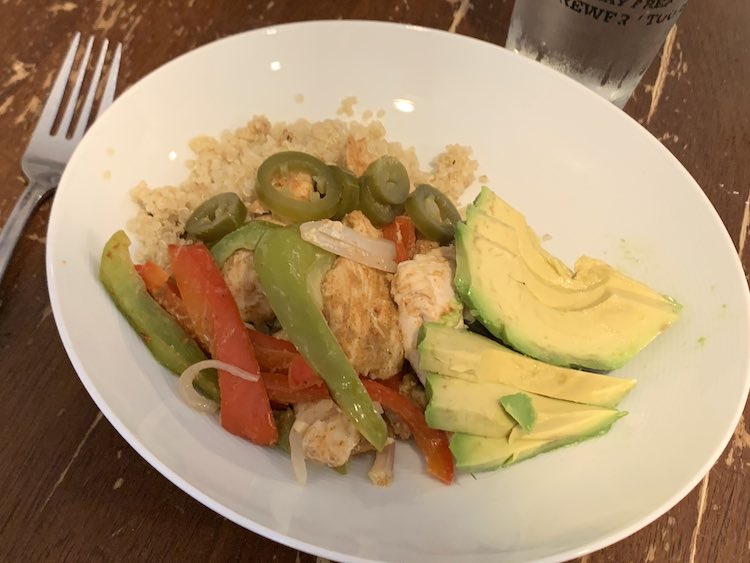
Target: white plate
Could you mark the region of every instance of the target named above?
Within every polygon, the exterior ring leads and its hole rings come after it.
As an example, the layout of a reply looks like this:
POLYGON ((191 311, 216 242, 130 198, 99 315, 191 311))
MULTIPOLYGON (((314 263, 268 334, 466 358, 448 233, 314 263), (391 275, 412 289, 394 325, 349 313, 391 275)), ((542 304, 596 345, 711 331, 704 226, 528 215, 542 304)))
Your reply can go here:
POLYGON ((733 246, 717 214, 693 179, 663 146, 621 111, 565 77, 493 45, 441 32, 407 26, 362 22, 325 22, 287 25, 245 33, 205 46, 164 66, 124 93, 81 143, 68 166, 56 196, 49 227, 47 265, 53 311, 64 345, 85 387, 112 424, 145 459, 190 495, 238 524, 287 545, 337 560, 446 561, 499 560, 563 560, 606 546, 638 530, 673 506, 697 483, 720 454, 736 424, 748 392, 748 288, 733 246), (630 412, 606 437, 548 454, 495 473, 461 477, 449 488, 426 476, 415 449, 399 446, 396 483, 384 490, 369 486, 361 463, 345 478, 323 468, 314 469, 307 488, 295 484, 288 459, 275 450, 256 447, 221 430, 216 419, 194 413, 176 397, 176 379, 157 365, 112 304, 96 279, 100 253, 105 240, 135 212, 127 191, 143 178, 153 185, 179 181, 186 176, 187 142, 193 135, 237 127, 258 112, 275 119, 334 117, 341 100, 350 94, 359 97, 358 111, 384 109, 389 138, 416 146, 423 162, 449 143, 470 144, 492 186, 528 217, 538 232, 553 235, 547 246, 568 262, 585 253, 604 258, 685 304, 680 322, 620 372, 640 382, 622 406, 630 412), (396 111, 393 100, 412 100, 414 112, 396 111))

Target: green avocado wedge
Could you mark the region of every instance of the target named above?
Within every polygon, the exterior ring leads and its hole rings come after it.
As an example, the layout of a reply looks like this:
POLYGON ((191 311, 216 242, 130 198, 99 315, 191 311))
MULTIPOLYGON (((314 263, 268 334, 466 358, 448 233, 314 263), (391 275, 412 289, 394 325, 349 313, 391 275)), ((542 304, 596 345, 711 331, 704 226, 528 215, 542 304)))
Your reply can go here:
POLYGON ((457 470, 467 472, 477 472, 494 470, 502 467, 506 467, 535 456, 561 447, 570 445, 606 434, 610 430, 613 423, 627 413, 614 411, 618 413, 609 420, 592 422, 581 424, 574 433, 556 438, 539 438, 530 434, 512 441, 505 438, 496 438, 479 436, 463 433, 453 433, 450 442, 450 448, 455 460, 457 470))
POLYGON ((524 393, 528 398, 527 413, 521 413, 520 417, 526 422, 529 417, 524 415, 533 412, 535 416, 532 424, 520 425, 514 414, 502 406, 501 401, 504 397, 519 394, 519 389, 507 385, 494 383, 474 383, 430 373, 425 380, 429 402, 424 415, 429 426, 446 431, 506 439, 510 442, 533 439, 552 440, 571 438, 588 433, 588 429, 607 426, 627 413, 613 409, 553 399, 531 393, 524 393))
POLYGON ((636 380, 597 374, 550 365, 518 353, 490 339, 467 330, 453 328, 437 323, 428 323, 422 326, 418 347, 420 370, 473 382, 498 383, 514 387, 519 390, 558 399, 605 407, 615 407, 630 391, 636 384, 636 380))
POLYGON ((458 293, 471 312, 493 335, 522 353, 545 362, 561 366, 574 366, 597 371, 609 371, 623 366, 663 331, 678 319, 681 307, 673 300, 628 277, 601 261, 585 257, 579 259, 573 272, 543 249, 522 215, 484 186, 481 192, 467 210, 465 222, 456 224, 457 267, 455 281, 458 293))

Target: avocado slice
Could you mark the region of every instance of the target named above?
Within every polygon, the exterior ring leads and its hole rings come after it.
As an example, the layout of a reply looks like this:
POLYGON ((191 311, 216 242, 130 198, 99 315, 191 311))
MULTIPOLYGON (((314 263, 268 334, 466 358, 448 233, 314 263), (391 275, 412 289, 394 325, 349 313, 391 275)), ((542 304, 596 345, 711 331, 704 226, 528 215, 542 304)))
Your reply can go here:
POLYGON ((449 443, 458 471, 473 472, 488 471, 511 465, 557 448, 577 443, 592 438, 600 436, 608 432, 615 421, 626 413, 615 411, 619 414, 608 421, 596 421, 588 420, 582 421, 572 433, 564 437, 544 439, 528 436, 517 439, 512 442, 505 438, 487 437, 463 433, 454 433, 449 443))
POLYGON ((636 384, 636 380, 596 374, 550 365, 517 353, 490 339, 466 330, 457 329, 434 323, 428 323, 422 326, 418 348, 420 359, 420 370, 475 382, 500 383, 525 391, 553 398, 606 407, 615 407, 636 384))
POLYGON ((494 336, 528 356, 560 366, 572 366, 601 371, 609 371, 623 366, 658 335, 676 321, 680 312, 680 305, 673 300, 626 276, 605 263, 588 257, 579 258, 573 271, 543 249, 522 215, 484 186, 481 192, 467 210, 466 221, 456 224, 457 266, 455 284, 459 294, 472 313, 494 336))
POLYGON ((467 472, 478 472, 495 470, 543 452, 550 442, 542 440, 523 440, 510 445, 506 438, 499 438, 485 437, 462 433, 456 433, 451 436, 449 446, 455 460, 457 470, 467 472))
POLYGON ((598 427, 610 424, 627 413, 618 410, 554 399, 526 392, 537 418, 528 430, 517 424, 517 419, 503 408, 500 401, 504 397, 519 393, 518 389, 507 385, 495 383, 474 383, 430 373, 425 380, 429 403, 424 413, 428 426, 442 430, 491 437, 503 438, 510 443, 527 440, 556 440, 579 435, 581 428, 598 427))
POLYGON ((516 422, 499 404, 499 397, 515 393, 517 389, 506 385, 498 384, 477 384, 433 374, 428 374, 425 381, 428 403, 425 412, 425 419, 429 427, 454 432, 463 431, 485 436, 508 437, 516 422))

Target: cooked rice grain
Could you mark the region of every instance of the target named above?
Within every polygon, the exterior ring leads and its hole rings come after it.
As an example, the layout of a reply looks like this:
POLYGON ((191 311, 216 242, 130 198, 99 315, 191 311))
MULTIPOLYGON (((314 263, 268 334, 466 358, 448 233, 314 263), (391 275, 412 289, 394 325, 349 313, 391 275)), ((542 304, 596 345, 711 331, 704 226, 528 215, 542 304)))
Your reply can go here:
POLYGON ((233 132, 226 131, 217 138, 199 135, 188 144, 195 157, 187 162, 188 178, 178 186, 168 186, 150 189, 143 181, 132 190, 131 195, 139 208, 136 216, 129 221, 127 227, 136 239, 135 257, 137 261, 151 260, 163 266, 167 263, 167 245, 183 243, 184 224, 194 209, 209 197, 222 192, 236 192, 254 214, 264 213, 263 207, 255 198, 255 179, 258 166, 269 156, 280 151, 295 150, 309 153, 328 163, 343 165, 347 138, 365 139, 369 153, 377 157, 387 154, 398 158, 406 167, 413 185, 426 182, 435 185, 456 201, 468 186, 473 183, 478 164, 471 157, 471 149, 460 145, 448 145, 446 150, 435 157, 429 171, 421 170, 414 147, 403 147, 400 143, 387 141, 385 129, 380 121, 365 123, 330 119, 316 122, 301 119, 291 123, 282 122, 272 123, 266 117, 256 116, 244 126, 233 132))

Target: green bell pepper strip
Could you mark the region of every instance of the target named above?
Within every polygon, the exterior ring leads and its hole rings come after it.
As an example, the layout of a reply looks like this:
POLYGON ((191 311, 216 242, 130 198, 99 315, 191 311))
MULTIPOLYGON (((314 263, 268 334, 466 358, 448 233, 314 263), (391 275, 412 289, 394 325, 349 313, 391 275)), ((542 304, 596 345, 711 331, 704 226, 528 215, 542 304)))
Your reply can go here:
POLYGON ((211 197, 196 208, 186 222, 185 231, 194 238, 210 244, 220 239, 243 224, 247 215, 247 209, 236 193, 228 192, 211 197))
POLYGON ((412 219, 417 230, 428 239, 444 244, 450 242, 454 237, 454 225, 460 220, 460 216, 456 208, 448 197, 438 189, 427 184, 423 184, 416 187, 415 191, 410 194, 405 203, 406 212, 412 219))
POLYGON ((242 249, 254 251, 260 238, 271 229, 280 228, 280 226, 276 224, 261 220, 253 220, 228 234, 221 239, 211 248, 211 252, 218 267, 221 269, 224 265, 229 257, 235 252, 242 249))
POLYGON ((382 204, 399 205, 403 204, 409 194, 410 183, 407 171, 403 164, 395 157, 385 155, 372 162, 367 168, 362 177, 374 198, 382 204))
POLYGON ((274 420, 278 430, 279 438, 275 446, 288 454, 291 453, 289 441, 289 435, 295 420, 295 416, 294 411, 290 408, 282 411, 273 411, 274 420))
MULTIPOLYGON (((189 366, 206 358, 200 348, 175 319, 161 307, 157 303, 148 292, 145 284, 135 268, 129 254, 130 240, 123 231, 116 231, 104 246, 100 265, 99 278, 115 304, 144 342, 156 360, 173 373, 180 374, 189 366)), ((199 388, 201 392, 210 391, 209 381, 205 390, 199 388)))
POLYGON ((342 189, 327 165, 318 159, 308 154, 295 151, 283 151, 268 157, 257 169, 257 188, 259 200, 275 214, 290 221, 299 223, 314 220, 318 220, 332 217, 337 211, 341 197, 342 189), (308 199, 297 199, 274 186, 273 181, 292 172, 302 172, 310 175, 318 190, 308 199))
POLYGON ((201 371, 195 378, 193 381, 193 387, 205 397, 212 400, 217 403, 220 403, 220 392, 218 380, 218 372, 214 369, 207 369, 201 371))
POLYGON ((360 194, 360 207, 362 211, 376 228, 381 228, 393 222, 398 215, 403 211, 403 206, 395 206, 382 203, 375 200, 369 188, 366 183, 362 182, 360 194))
POLYGON ((371 398, 344 353, 327 323, 319 306, 320 296, 320 282, 324 273, 330 269, 336 256, 302 240, 296 227, 286 227, 269 231, 261 239, 256 247, 254 264, 260 284, 287 336, 311 367, 325 382, 333 399, 344 413, 350 418, 359 432, 379 451, 384 447, 388 434, 385 422, 374 406, 371 398))
POLYGON ((360 196, 360 187, 358 178, 349 171, 331 164, 330 168, 342 189, 342 193, 338 208, 332 219, 336 220, 340 220, 346 215, 358 207, 360 196))

